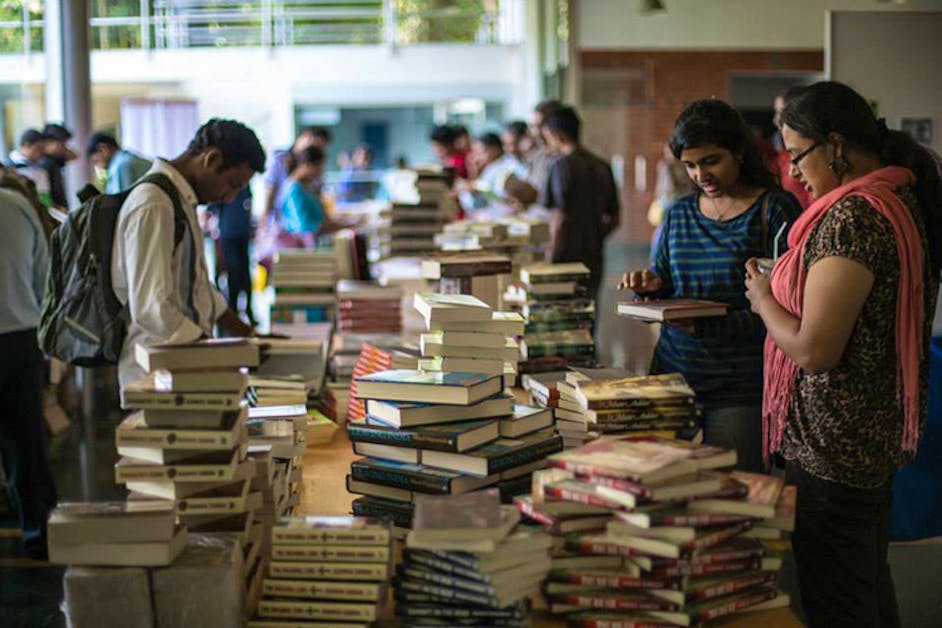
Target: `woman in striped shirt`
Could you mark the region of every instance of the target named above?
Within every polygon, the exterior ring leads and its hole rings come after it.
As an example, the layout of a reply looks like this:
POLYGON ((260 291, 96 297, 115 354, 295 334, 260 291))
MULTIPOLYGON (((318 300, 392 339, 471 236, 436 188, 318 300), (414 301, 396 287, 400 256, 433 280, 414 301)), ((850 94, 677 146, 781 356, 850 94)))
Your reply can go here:
POLYGON ((739 469, 762 471, 761 419, 764 325, 752 311, 741 289, 745 278, 743 263, 752 257, 771 257, 784 246, 788 226, 802 210, 794 197, 780 188, 772 173, 768 170, 742 116, 728 104, 718 100, 703 100, 692 103, 680 114, 669 142, 672 153, 681 161, 697 189, 691 194, 677 199, 665 210, 663 233, 653 254, 653 268, 625 273, 619 288, 629 288, 643 298, 680 298, 718 301, 728 304, 728 314, 723 318, 699 319, 662 326, 651 367, 651 373, 681 372, 696 392, 703 409, 704 442, 738 450, 739 469))

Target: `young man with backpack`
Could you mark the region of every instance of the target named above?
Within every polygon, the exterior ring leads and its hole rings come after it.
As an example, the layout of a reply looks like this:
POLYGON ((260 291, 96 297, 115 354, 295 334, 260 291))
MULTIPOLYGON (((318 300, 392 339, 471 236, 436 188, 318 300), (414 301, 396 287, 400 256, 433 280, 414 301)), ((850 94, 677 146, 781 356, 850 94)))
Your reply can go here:
POLYGON ((229 335, 244 336, 253 334, 252 328, 242 322, 211 282, 203 254, 202 234, 197 219, 196 208, 198 204, 228 203, 246 186, 253 175, 264 170, 265 154, 255 134, 241 123, 231 120, 211 119, 198 130, 185 151, 170 162, 157 158, 144 180, 156 175, 164 177, 173 185, 169 195, 161 185, 150 182, 139 183, 129 193, 118 214, 111 257, 111 283, 117 300, 129 307, 128 331, 120 352, 119 379, 122 388, 143 373, 134 358, 135 344, 184 343, 212 335, 214 324, 229 335), (177 209, 182 209, 186 219, 182 237, 176 223, 177 209))

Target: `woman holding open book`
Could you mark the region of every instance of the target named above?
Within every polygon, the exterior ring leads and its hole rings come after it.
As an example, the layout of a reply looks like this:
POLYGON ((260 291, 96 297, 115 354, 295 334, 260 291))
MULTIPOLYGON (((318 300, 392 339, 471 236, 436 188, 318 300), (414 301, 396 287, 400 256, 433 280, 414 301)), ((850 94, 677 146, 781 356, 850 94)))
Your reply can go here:
POLYGON ((913 455, 926 414, 928 386, 928 350, 942 258, 942 183, 931 155, 902 132, 889 131, 882 120, 877 120, 865 99, 844 84, 824 82, 810 86, 785 107, 782 137, 792 162, 792 172, 816 199, 794 225, 789 236, 789 251, 776 264, 770 278, 761 274, 754 259, 747 264, 747 296, 766 326, 764 410, 766 453, 778 453, 786 460, 786 481, 797 486, 796 529, 792 539, 803 606, 811 626, 899 626, 895 592, 887 558, 892 476, 913 455))
POLYGON ((801 211, 796 199, 779 188, 739 112, 720 100, 700 100, 687 107, 680 115, 668 144, 674 156, 680 160, 697 189, 694 193, 676 199, 666 210, 651 269, 626 273, 619 288, 629 288, 642 297, 654 299, 698 299, 726 303, 727 316, 676 322, 662 327, 651 367, 651 373, 681 372, 695 391, 704 408, 704 442, 738 450, 739 469, 762 471, 761 438, 762 353, 765 330, 742 293, 745 261, 753 257, 773 257, 777 238, 782 243, 787 226, 801 211))

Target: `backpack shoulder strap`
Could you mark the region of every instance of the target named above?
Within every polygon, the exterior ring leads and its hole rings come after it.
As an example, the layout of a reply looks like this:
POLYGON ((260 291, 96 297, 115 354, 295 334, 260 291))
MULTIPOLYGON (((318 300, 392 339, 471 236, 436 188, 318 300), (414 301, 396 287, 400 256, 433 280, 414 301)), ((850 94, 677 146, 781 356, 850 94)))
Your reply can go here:
POLYGON ((768 258, 772 256, 771 252, 771 248, 769 244, 769 207, 770 191, 766 191, 763 196, 760 215, 760 240, 763 257, 768 258))
MULTIPOLYGON (((167 175, 160 173, 152 173, 143 177, 135 183, 133 187, 146 183, 150 183, 156 185, 170 197, 174 208, 174 248, 180 244, 189 230, 189 220, 183 208, 179 191, 167 175)), ((194 249, 190 262, 190 293, 187 297, 187 302, 191 312, 196 316, 196 312, 193 300, 193 292, 192 288, 196 282, 198 257, 202 252, 194 249)))
POLYGON ((175 231, 174 238, 175 246, 179 244, 182 240, 188 225, 188 220, 185 211, 183 210, 181 198, 178 190, 167 175, 159 173, 152 173, 143 177, 135 183, 133 187, 146 183, 154 184, 170 197, 174 210, 175 231))

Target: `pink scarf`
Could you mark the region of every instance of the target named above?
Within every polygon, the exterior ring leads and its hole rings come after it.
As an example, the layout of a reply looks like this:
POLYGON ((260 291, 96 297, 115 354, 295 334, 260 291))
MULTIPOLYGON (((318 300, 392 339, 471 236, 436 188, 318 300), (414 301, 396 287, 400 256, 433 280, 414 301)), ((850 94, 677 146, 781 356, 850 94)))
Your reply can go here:
MULTIPOLYGON (((789 250, 777 261, 771 276, 771 287, 774 298, 787 312, 801 319, 806 276, 803 262, 806 243, 815 226, 840 199, 850 195, 862 197, 892 224, 900 263, 900 281, 898 291, 896 325, 897 369, 897 390, 902 396, 905 417, 902 439, 902 450, 915 451, 918 437, 919 391, 919 366, 923 348, 924 298, 924 256, 921 238, 908 207, 893 191, 898 188, 916 183, 911 170, 891 165, 870 173, 832 191, 814 202, 792 225, 788 238, 789 250)), ((799 369, 798 365, 776 346, 770 333, 766 338, 764 352, 763 435, 765 460, 779 448, 799 369)))

